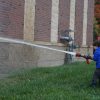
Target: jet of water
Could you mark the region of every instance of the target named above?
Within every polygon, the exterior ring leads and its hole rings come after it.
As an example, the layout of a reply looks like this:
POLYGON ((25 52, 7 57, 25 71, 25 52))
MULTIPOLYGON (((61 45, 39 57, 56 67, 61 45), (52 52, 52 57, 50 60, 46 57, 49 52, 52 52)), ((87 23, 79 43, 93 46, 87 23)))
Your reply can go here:
POLYGON ((13 39, 9 38, 0 37, 0 41, 11 43, 23 44, 28 45, 32 47, 34 47, 46 49, 59 52, 65 53, 73 55, 76 55, 76 52, 65 51, 63 50, 52 48, 46 46, 38 45, 31 43, 23 41, 17 39, 13 39))

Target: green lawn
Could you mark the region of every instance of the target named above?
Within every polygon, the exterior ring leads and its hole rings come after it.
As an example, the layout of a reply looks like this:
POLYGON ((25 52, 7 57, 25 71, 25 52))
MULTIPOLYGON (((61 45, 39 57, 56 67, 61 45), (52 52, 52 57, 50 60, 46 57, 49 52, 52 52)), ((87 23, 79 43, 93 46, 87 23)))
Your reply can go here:
POLYGON ((2 80, 0 80, 0 100, 100 100, 100 88, 98 87, 94 89, 95 88, 90 88, 89 85, 92 78, 93 70, 94 72, 95 65, 96 64, 92 63, 89 65, 88 65, 83 62, 81 63, 76 63, 62 66, 58 67, 50 68, 36 68, 26 71, 24 71, 20 72, 15 75, 14 75, 2 80))

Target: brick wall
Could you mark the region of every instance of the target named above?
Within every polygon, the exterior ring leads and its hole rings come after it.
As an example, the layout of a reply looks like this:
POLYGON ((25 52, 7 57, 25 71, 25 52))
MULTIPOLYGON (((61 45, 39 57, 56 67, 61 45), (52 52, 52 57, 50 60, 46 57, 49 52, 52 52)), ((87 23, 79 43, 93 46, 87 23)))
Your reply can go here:
POLYGON ((93 41, 93 23, 94 19, 93 21, 94 17, 93 18, 94 14, 94 0, 89 0, 88 5, 88 18, 87 31, 87 45, 92 45, 93 41))
POLYGON ((76 13, 75 11, 75 30, 74 28, 75 32, 75 36, 74 34, 75 38, 75 43, 79 45, 82 45, 82 39, 83 35, 82 37, 83 29, 83 12, 84 4, 84 0, 76 0, 76 4, 75 9, 76 13), (80 2, 81 2, 81 3, 80 4, 80 2))
POLYGON ((52 5, 50 4, 52 4, 51 0, 36 0, 36 8, 35 23, 35 29, 34 40, 37 41, 43 41, 50 42, 50 38, 51 28, 51 9, 52 5))
POLYGON ((24 16, 24 0, 0 0, 0 36, 2 36, 14 38, 21 38, 22 40, 23 36, 23 30, 24 16))
MULTIPOLYGON (((23 39, 23 33, 24 27, 23 29, 24 21, 24 9, 25 1, 23 0, 0 0, 0 36, 11 37, 16 38, 23 39)), ((34 31, 34 41, 38 41, 51 42, 51 20, 52 0, 36 0, 35 15, 35 21, 34 28, 36 28, 32 31, 34 31)), ((59 13, 58 30, 58 35, 60 35, 64 30, 69 29, 70 13, 70 1, 72 0, 59 0, 59 13)), ((82 36, 83 36, 82 32, 83 25, 82 27, 83 19, 83 12, 84 0, 83 1, 79 0, 76 0, 76 5, 75 22, 75 42, 78 44, 82 44, 82 36)), ((87 43, 89 46, 92 42, 92 38, 93 18, 94 0, 89 0, 88 6, 88 16, 87 39, 87 43)))
POLYGON ((68 29, 69 29, 69 25, 70 13, 70 0, 60 0, 59 5, 59 25, 58 32, 59 30, 59 35, 64 31, 68 29))

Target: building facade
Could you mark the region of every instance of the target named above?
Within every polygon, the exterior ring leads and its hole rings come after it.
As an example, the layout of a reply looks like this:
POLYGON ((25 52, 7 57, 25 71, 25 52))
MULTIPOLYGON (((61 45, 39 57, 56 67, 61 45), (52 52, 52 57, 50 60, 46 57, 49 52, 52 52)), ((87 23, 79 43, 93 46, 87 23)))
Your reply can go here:
MULTIPOLYGON (((93 41, 93 28, 94 8, 94 0, 0 0, 0 36, 13 38, 20 39, 31 42, 37 44, 47 45, 47 46, 65 50, 66 47, 60 42, 60 37, 61 35, 64 31, 69 29, 74 30, 73 32, 69 32, 69 33, 74 40, 74 43, 82 48, 83 47, 91 46, 93 41)), ((60 65, 64 63, 64 54, 62 54, 50 53, 49 51, 41 50, 39 50, 43 53, 40 53, 39 58, 43 57, 41 59, 36 58, 36 64, 32 63, 33 59, 32 56, 29 61, 23 60, 23 63, 25 66, 25 62, 30 63, 31 63, 31 65, 43 66, 52 65, 60 65), (59 55, 59 56, 52 58, 53 55, 56 55, 54 54, 59 55), (47 52, 48 57, 44 57, 42 56, 46 55, 47 52)), ((14 47, 21 48, 20 53, 23 51, 22 47, 21 47, 17 45, 17 46, 14 47)), ((31 53, 36 52, 35 49, 30 51, 32 52, 31 53)), ((23 49, 27 48, 27 50, 32 47, 26 47, 23 49)), ((25 54, 29 54, 30 53, 25 53, 25 54)), ((27 55, 27 56, 28 57, 30 55, 27 55)), ((11 57, 14 59, 16 58, 11 57)))

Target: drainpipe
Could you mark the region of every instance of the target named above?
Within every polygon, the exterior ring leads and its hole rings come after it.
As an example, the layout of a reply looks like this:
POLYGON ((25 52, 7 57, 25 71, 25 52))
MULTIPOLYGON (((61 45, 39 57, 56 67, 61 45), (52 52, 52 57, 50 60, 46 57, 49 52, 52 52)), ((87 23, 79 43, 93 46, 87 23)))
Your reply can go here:
MULTIPOLYGON (((73 32, 70 28, 69 30, 65 30, 65 31, 61 33, 60 39, 61 43, 65 44, 66 48, 66 51, 71 51, 72 53, 75 48, 74 41, 70 35, 69 36, 69 32, 73 32)), ((66 53, 64 62, 65 64, 73 62, 73 56, 69 54, 67 54, 66 53)))

